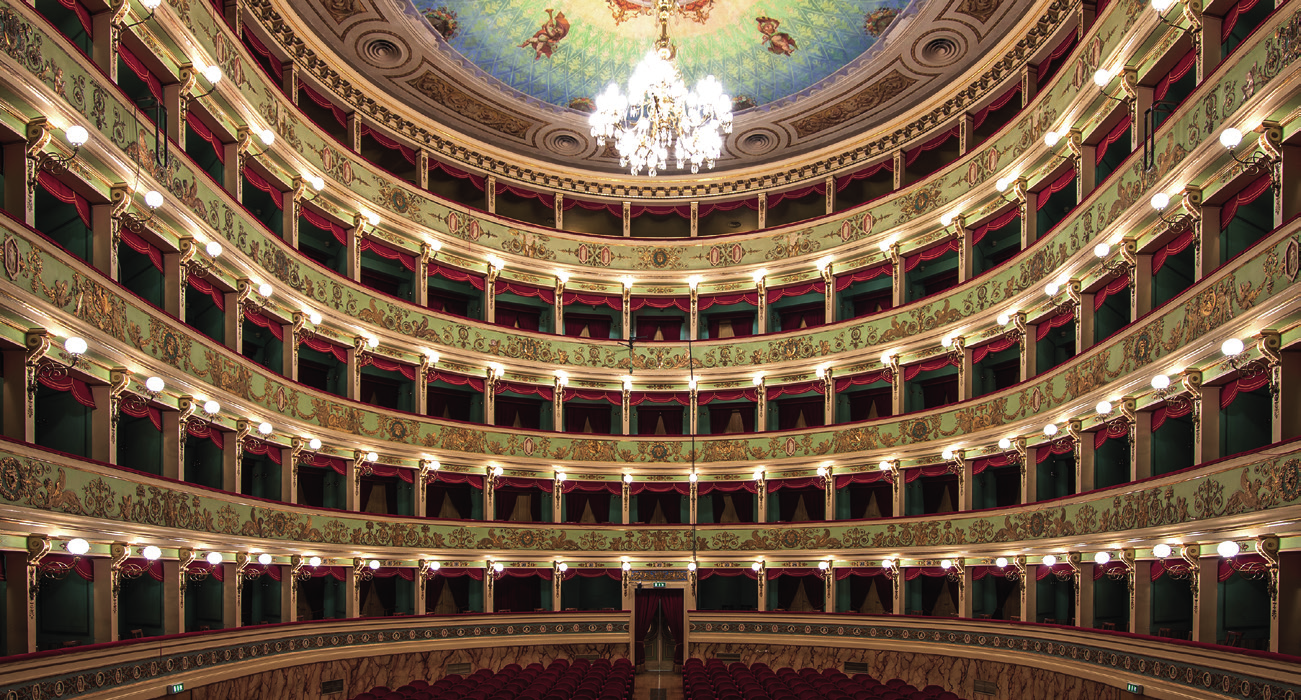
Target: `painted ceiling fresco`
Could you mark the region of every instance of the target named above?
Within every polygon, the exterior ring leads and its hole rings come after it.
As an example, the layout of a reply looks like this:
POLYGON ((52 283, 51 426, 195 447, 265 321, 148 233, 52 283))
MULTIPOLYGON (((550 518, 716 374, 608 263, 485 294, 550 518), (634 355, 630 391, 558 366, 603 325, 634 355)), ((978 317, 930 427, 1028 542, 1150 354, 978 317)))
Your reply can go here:
MULTIPOLYGON (((415 0, 408 10, 423 16, 429 28, 469 61, 517 91, 550 104, 588 111, 591 99, 613 81, 623 87, 637 62, 647 53, 657 33, 652 0, 555 0, 543 3, 527 0, 415 0)), ((872 49, 893 22, 909 14, 909 0, 678 0, 668 30, 678 49, 678 64, 689 86, 710 73, 721 79, 738 109, 769 103, 807 90, 872 49)))

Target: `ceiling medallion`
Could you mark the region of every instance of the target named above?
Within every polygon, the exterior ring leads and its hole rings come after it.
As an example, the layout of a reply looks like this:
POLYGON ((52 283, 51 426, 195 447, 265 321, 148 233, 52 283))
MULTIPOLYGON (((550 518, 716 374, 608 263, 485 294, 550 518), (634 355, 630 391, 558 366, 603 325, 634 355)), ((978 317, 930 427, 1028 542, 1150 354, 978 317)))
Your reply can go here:
POLYGON ((680 170, 690 164, 691 173, 698 173, 702 163, 711 170, 721 153, 724 135, 732 132, 731 98, 723 92, 721 83, 711 74, 697 84, 695 91, 689 91, 674 61, 677 51, 668 38, 668 19, 675 0, 656 0, 656 13, 661 31, 654 47, 636 67, 628 83, 629 95, 625 97, 613 82, 596 100, 596 109, 589 119, 592 134, 600 147, 611 139, 619 154, 621 167, 628 167, 635 177, 644 168, 652 178, 673 159, 680 170))

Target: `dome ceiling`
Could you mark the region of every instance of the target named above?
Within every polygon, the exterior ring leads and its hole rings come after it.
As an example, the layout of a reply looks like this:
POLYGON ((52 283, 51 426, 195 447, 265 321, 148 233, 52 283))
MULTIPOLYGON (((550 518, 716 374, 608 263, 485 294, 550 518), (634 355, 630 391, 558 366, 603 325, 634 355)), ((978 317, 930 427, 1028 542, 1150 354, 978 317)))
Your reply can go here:
MULTIPOLYGON (((493 149, 559 166, 560 174, 619 173, 618 158, 612 146, 598 147, 587 123, 592 98, 612 82, 624 89, 630 73, 651 46, 657 31, 651 0, 556 0, 544 3, 521 0, 319 0, 311 4, 272 0, 271 5, 317 54, 354 73, 349 79, 372 94, 388 94, 418 114, 434 120, 453 143, 491 154, 493 149)), ((940 97, 953 97, 955 82, 969 69, 987 71, 960 83, 977 82, 979 89, 963 92, 962 104, 969 104, 1014 77, 1015 64, 999 60, 1038 23, 1033 0, 678 0, 668 26, 685 79, 692 85, 707 75, 715 75, 735 101, 735 125, 716 170, 798 162, 794 158, 827 146, 878 136, 888 120, 940 97)), ((933 125, 952 118, 948 107, 928 122, 933 125)), ((657 177, 668 185, 679 174, 672 170, 657 177)), ((1038 34, 1061 19, 1055 12, 1038 34)))
MULTIPOLYGON (((562 0, 545 4, 529 0, 416 0, 414 7, 455 51, 486 73, 522 94, 553 105, 587 111, 593 98, 613 80, 623 85, 658 33, 651 0, 562 0)), ((677 63, 688 85, 707 75, 719 76, 739 108, 766 104, 810 88, 867 52, 909 4, 907 0, 677 0, 669 24, 670 35, 678 49, 677 63)))

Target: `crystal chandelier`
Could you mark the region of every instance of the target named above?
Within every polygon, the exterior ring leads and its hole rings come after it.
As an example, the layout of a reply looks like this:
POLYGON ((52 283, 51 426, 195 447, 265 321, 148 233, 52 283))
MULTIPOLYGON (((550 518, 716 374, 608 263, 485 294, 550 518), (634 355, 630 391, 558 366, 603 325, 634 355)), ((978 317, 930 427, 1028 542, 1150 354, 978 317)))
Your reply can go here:
POLYGON ((698 173, 702 163, 711 170, 722 151, 723 135, 732 131, 731 99, 723 91, 721 84, 712 74, 700 81, 695 90, 689 92, 674 61, 676 50, 668 38, 668 18, 675 0, 656 0, 656 12, 661 32, 654 47, 636 67, 628 83, 629 94, 625 97, 613 82, 596 100, 596 110, 590 117, 591 132, 601 147, 611 138, 620 154, 620 167, 629 167, 634 176, 644 169, 653 177, 673 159, 680 170, 690 164, 691 172, 698 173))

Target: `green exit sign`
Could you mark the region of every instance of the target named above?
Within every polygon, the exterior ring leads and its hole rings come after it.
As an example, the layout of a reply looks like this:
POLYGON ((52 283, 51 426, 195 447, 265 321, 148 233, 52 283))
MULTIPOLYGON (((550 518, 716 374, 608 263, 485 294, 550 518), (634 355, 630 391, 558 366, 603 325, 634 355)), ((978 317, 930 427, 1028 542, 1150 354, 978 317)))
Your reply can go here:
POLYGON ((666 583, 661 581, 659 582, 653 582, 653 587, 656 588, 664 588, 666 587, 666 583))
POLYGON ((166 695, 175 695, 183 692, 184 688, 183 683, 176 683, 170 685, 166 687, 166 695))
POLYGON ((1143 695, 1143 686, 1135 683, 1127 683, 1127 691, 1134 694, 1139 695, 1143 695))

